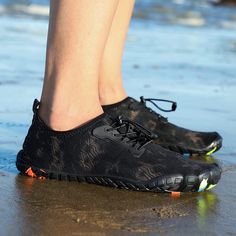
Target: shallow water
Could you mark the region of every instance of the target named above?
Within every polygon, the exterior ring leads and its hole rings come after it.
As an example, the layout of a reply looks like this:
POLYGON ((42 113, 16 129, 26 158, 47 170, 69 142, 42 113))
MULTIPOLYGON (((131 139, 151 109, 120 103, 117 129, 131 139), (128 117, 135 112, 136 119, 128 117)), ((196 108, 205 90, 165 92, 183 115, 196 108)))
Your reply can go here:
POLYGON ((15 155, 21 146, 32 118, 31 108, 33 99, 40 96, 44 68, 45 48, 47 28, 47 2, 35 1, 37 8, 30 8, 24 5, 17 8, 14 1, 0 1, 0 187, 1 191, 0 200, 0 234, 7 235, 49 234, 102 235, 127 235, 140 234, 155 235, 161 233, 168 235, 200 235, 235 235, 234 219, 236 218, 235 190, 236 166, 236 146, 235 142, 236 120, 236 111, 235 107, 236 95, 236 11, 232 8, 214 8, 201 1, 165 1, 138 1, 126 45, 123 68, 124 82, 129 95, 137 98, 142 95, 149 97, 169 98, 178 102, 177 112, 167 114, 170 121, 192 129, 206 131, 217 130, 224 138, 224 147, 213 157, 222 164, 224 170, 221 182, 213 191, 201 194, 191 194, 182 196, 178 199, 173 199, 166 195, 138 193, 75 183, 59 183, 55 181, 42 182, 18 176, 15 167, 15 155))

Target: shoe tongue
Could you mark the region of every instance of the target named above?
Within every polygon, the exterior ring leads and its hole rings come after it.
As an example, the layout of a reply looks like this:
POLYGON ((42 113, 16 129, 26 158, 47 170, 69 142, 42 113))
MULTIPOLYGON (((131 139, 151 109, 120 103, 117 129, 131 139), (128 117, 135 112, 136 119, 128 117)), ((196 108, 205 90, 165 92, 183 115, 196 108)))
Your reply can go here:
POLYGON ((138 101, 135 99, 131 97, 127 97, 127 98, 118 104, 117 103, 117 108, 124 109, 135 109, 133 110, 139 109, 144 106, 143 105, 143 104, 138 101))
POLYGON ((129 105, 130 104, 140 104, 138 103, 140 102, 135 99, 131 97, 128 97, 124 103, 125 104, 129 105))
POLYGON ((133 110, 139 109, 145 106, 144 105, 144 104, 134 99, 130 99, 129 106, 128 107, 133 110))
POLYGON ((137 100, 131 97, 127 97, 126 102, 139 102, 137 100))
POLYGON ((130 104, 134 102, 138 102, 138 101, 131 97, 128 97, 119 102, 112 104, 108 105, 104 105, 102 106, 105 111, 112 109, 115 109, 123 107, 128 107, 129 105, 130 104))

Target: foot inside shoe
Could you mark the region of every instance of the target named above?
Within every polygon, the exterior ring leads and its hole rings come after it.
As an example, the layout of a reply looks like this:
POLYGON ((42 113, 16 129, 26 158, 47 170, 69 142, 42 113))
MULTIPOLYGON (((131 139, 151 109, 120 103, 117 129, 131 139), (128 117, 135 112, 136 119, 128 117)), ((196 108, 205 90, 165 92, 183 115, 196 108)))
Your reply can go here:
MULTIPOLYGON (((180 127, 168 122, 167 118, 164 117, 157 113, 146 105, 147 102, 151 102, 153 104, 156 99, 146 99, 142 97, 140 102, 130 97, 128 97, 120 102, 111 105, 103 106, 104 111, 108 114, 114 117, 121 115, 127 118, 140 124, 158 136, 156 142, 163 147, 182 154, 198 154, 202 155, 205 154, 210 155, 214 152, 220 149, 222 145, 222 137, 216 132, 199 132, 180 127)), ((177 104, 172 101, 166 101, 172 103, 172 108, 168 110, 160 108, 160 106, 156 105, 157 108, 166 111, 170 111, 175 110, 177 104)))
POLYGON ((220 167, 215 164, 201 164, 184 158, 179 154, 165 149, 152 141, 156 137, 141 125, 135 122, 118 117, 114 120, 104 113, 79 128, 64 132, 51 130, 40 118, 38 114, 38 105, 34 112, 34 117, 30 128, 24 142, 22 150, 18 153, 17 157, 16 166, 21 173, 34 178, 45 179, 44 178, 84 182, 114 187, 140 191, 163 192, 197 192, 203 179, 208 179, 206 188, 218 183, 221 173, 220 167))

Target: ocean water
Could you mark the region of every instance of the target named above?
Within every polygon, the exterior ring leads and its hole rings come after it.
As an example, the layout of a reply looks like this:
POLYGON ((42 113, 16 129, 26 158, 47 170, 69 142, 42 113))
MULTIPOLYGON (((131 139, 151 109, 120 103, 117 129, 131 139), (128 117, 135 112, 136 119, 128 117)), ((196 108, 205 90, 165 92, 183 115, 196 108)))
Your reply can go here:
MULTIPOLYGON (((236 144, 235 140, 236 120, 236 8, 218 7, 213 7, 206 1, 175 0, 171 1, 151 0, 138 0, 136 5, 127 40, 124 57, 123 68, 124 84, 129 95, 138 98, 142 96, 169 99, 177 101, 178 107, 175 112, 161 115, 168 116, 170 121, 179 125, 196 130, 209 131, 218 131, 224 138, 223 148, 212 156, 223 165, 223 178, 218 187, 212 193, 217 201, 217 207, 210 204, 210 210, 209 215, 213 218, 204 218, 209 225, 207 230, 217 236, 214 226, 221 235, 229 233, 233 236, 235 232, 232 219, 236 217, 233 212, 236 212, 234 201, 236 194, 235 190, 236 166, 236 144), (220 227, 221 222, 224 222, 224 227, 220 227), (232 203, 229 207, 228 202, 232 203)), ((0 170, 17 177, 15 165, 15 156, 21 146, 32 118, 31 106, 34 98, 39 98, 42 86, 45 58, 45 53, 49 6, 48 1, 38 0, 33 1, 23 0, 16 1, 0 0, 0 170)), ((182 224, 190 233, 192 227, 187 227, 184 220, 182 224)), ((204 210, 200 210, 197 216, 201 215, 204 210)), ((17 189, 18 184, 11 180, 17 189)), ((16 191, 12 185, 12 192, 16 191)), ((154 218, 151 225, 155 225, 154 218)), ((6 185, 10 182, 6 179, 6 185)))
MULTIPOLYGON (((142 95, 149 97, 163 97, 177 100, 179 105, 175 113, 168 114, 173 122, 193 129, 206 130, 218 130, 224 137, 224 147, 220 153, 225 153, 225 149, 232 153, 232 157, 227 157, 225 161, 235 162, 234 156, 235 152, 234 135, 236 128, 235 106, 236 78, 236 13, 235 8, 213 7, 205 1, 137 1, 126 45, 123 70, 124 80, 128 93, 136 98, 142 95)), ((0 145, 12 154, 10 160, 0 159, 0 168, 8 168, 15 170, 13 163, 15 152, 19 149, 31 119, 31 104, 34 98, 40 95, 43 75, 48 17, 48 1, 5 1, 0 1, 0 97, 0 145)))

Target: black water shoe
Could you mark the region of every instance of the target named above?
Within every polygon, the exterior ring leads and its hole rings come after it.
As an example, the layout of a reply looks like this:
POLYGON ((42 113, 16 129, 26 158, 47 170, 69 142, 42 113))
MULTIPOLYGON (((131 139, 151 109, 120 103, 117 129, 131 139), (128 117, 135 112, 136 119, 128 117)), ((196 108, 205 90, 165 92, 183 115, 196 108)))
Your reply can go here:
POLYGON ((221 170, 217 164, 202 165, 196 162, 184 159, 180 154, 167 150, 153 142, 154 135, 137 123, 127 120, 123 120, 120 116, 116 119, 112 119, 106 114, 102 114, 86 124, 78 128, 63 132, 50 129, 40 118, 38 114, 40 103, 36 100, 33 107, 34 115, 32 123, 24 142, 22 150, 18 153, 16 164, 17 168, 22 174, 36 178, 43 179, 54 179, 84 182, 120 188, 142 191, 165 192, 187 192, 202 191, 216 185, 220 178, 221 170))
POLYGON ((159 137, 156 140, 157 143, 164 147, 182 154, 205 154, 209 155, 216 151, 220 149, 222 145, 222 137, 216 132, 198 132, 183 128, 182 128, 171 123, 164 117, 157 113, 153 110, 145 105, 149 102, 156 106, 159 109, 166 112, 175 110, 177 106, 175 102, 159 99, 146 99, 142 96, 140 102, 130 97, 128 97, 120 102, 111 105, 103 106, 104 111, 108 114, 114 117, 121 115, 129 119, 138 123, 157 135, 159 137), (162 102, 170 102, 172 105, 171 109, 167 110, 160 107, 155 101, 162 102))

